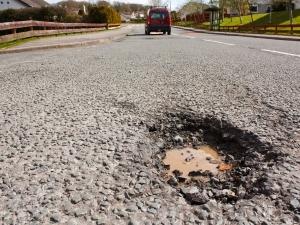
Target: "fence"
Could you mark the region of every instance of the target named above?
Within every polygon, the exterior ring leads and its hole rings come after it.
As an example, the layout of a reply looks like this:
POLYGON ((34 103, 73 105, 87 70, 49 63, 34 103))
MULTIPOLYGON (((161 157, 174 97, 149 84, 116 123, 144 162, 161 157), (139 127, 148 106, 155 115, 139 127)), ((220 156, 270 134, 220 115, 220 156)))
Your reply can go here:
POLYGON ((32 37, 40 36, 53 35, 67 33, 76 33, 94 31, 109 29, 115 28, 120 26, 120 24, 110 24, 104 23, 100 24, 92 23, 60 23, 54 22, 34 21, 30 20, 28 21, 24 21, 10 22, 0 23, 0 42, 12 41, 15 40, 32 37))
POLYGON ((289 33, 292 35, 296 33, 300 34, 300 24, 290 24, 282 25, 270 24, 267 24, 263 25, 249 25, 229 26, 220 26, 220 31, 233 32, 250 32, 248 31, 255 33, 272 33, 276 34, 281 33, 289 33))

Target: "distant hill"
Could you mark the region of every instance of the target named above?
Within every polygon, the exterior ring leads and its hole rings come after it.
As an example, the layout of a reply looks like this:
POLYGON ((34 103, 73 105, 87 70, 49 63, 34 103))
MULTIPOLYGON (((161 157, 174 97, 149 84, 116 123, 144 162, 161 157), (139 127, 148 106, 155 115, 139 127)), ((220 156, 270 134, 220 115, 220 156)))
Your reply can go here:
POLYGON ((141 4, 127 3, 119 2, 115 2, 114 1, 113 6, 119 13, 126 14, 130 14, 139 12, 143 12, 147 11, 147 9, 151 6, 146 6, 141 4))
MULTIPOLYGON (((125 14, 130 15, 133 13, 141 13, 146 11, 149 7, 141 4, 128 3, 118 2, 113 2, 111 5, 109 2, 105 1, 100 1, 96 3, 99 5, 110 5, 115 8, 118 13, 121 14, 125 14)), ((63 0, 55 4, 56 5, 58 5, 66 9, 70 12, 75 12, 83 8, 83 5, 87 6, 91 5, 91 3, 87 1, 64 0, 63 0)))

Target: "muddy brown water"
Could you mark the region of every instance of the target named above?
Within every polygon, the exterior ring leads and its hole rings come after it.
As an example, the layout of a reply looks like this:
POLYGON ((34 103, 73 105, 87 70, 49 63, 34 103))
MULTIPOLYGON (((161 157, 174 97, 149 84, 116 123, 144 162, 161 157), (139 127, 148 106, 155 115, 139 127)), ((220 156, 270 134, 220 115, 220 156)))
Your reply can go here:
POLYGON ((180 171, 181 177, 188 178, 190 172, 199 171, 208 171, 215 175, 222 171, 231 169, 231 166, 223 163, 221 158, 216 150, 208 145, 204 145, 196 149, 191 147, 188 147, 180 149, 173 149, 166 152, 166 155, 163 161, 164 165, 169 167, 168 171, 168 175, 173 175, 173 171, 180 171))

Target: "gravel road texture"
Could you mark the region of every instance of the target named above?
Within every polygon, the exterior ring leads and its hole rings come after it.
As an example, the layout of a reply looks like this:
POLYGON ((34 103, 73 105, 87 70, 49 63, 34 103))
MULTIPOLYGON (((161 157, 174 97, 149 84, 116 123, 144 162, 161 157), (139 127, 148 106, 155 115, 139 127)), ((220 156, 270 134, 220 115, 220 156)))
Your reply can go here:
POLYGON ((126 38, 108 44, 73 48, 48 50, 0 55, 0 224, 63 224, 67 225, 110 224, 173 224, 237 224, 241 225, 264 224, 300 224, 300 128, 299 124, 300 104, 300 44, 293 42, 200 34, 174 29, 171 36, 156 35, 144 36, 142 26, 137 26, 126 38), (187 145, 190 141, 199 144, 211 144, 230 160, 238 163, 239 167, 223 177, 210 177, 210 182, 205 184, 198 183, 180 184, 177 177, 167 181, 162 175, 163 169, 161 159, 169 148, 187 145))

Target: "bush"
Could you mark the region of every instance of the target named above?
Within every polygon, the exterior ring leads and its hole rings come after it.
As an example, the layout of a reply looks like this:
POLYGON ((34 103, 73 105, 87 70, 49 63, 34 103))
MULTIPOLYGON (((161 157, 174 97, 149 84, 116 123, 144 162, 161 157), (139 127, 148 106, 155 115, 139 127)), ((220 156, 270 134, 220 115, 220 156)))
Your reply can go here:
POLYGON ((110 7, 106 7, 106 10, 105 10, 107 14, 107 23, 119 23, 121 22, 121 18, 119 14, 114 8, 110 7))
POLYGON ((107 19, 107 16, 104 10, 100 9, 104 7, 102 7, 92 6, 88 8, 88 16, 87 14, 84 18, 84 22, 95 23, 106 23, 107 19))
POLYGON ((130 19, 130 22, 135 23, 145 23, 145 19, 143 18, 138 18, 136 19, 130 19))
POLYGON ((177 23, 175 22, 179 22, 181 20, 179 15, 178 12, 174 11, 171 11, 171 16, 172 22, 177 23))
POLYGON ((88 9, 88 15, 84 17, 84 21, 86 22, 95 23, 119 23, 121 22, 121 18, 120 16, 115 9, 109 6, 105 5, 100 5, 102 6, 90 6, 88 9))
POLYGON ((80 15, 74 14, 69 14, 67 15, 66 15, 63 22, 70 23, 78 23, 82 22, 82 17, 80 15))
MULTIPOLYGON (((80 22, 103 23, 121 23, 121 18, 117 11, 112 7, 108 5, 94 5, 88 7, 88 15, 79 15, 72 13, 68 13, 64 7, 54 6, 39 8, 34 8, 16 9, 18 10, 10 9, 0 11, 0 22, 24 21, 29 20, 49 21, 64 22, 80 22)), ((84 14, 82 11, 80 14, 84 14)))
POLYGON ((16 14, 17 16, 16 10, 11 9, 7 9, 7 10, 0 11, 0 22, 10 22, 15 20, 16 14))
POLYGON ((43 7, 41 8, 29 8, 19 9, 13 10, 15 9, 9 9, 1 11, 0 12, 0 22, 7 22, 18 21, 33 20, 50 21, 54 21, 63 22, 65 18, 67 15, 66 10, 60 7, 43 7))

